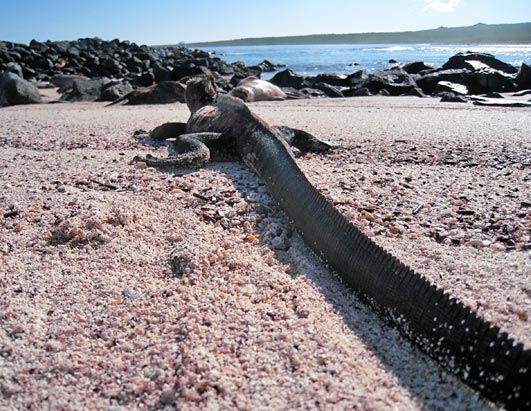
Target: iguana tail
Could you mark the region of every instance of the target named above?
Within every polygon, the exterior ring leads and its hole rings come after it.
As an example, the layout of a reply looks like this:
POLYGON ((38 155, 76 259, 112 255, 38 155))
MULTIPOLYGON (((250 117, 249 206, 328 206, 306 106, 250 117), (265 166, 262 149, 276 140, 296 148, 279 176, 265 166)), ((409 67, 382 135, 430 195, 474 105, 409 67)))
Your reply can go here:
POLYGON ((324 260, 351 286, 360 297, 371 305, 386 319, 390 321, 422 350, 469 385, 491 400, 504 404, 508 409, 517 410, 531 409, 531 350, 524 348, 522 343, 517 344, 504 333, 457 300, 432 284, 373 242, 336 210, 334 206, 308 181, 277 137, 256 139, 253 150, 257 153, 252 166, 265 181, 273 197, 290 218, 307 245, 324 260))

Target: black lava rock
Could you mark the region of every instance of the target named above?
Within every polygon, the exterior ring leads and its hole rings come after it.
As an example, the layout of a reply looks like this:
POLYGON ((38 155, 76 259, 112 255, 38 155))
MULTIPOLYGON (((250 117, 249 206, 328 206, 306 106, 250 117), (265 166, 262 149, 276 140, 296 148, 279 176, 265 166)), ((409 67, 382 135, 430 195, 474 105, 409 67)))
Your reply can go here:
POLYGON ((14 73, 0 73, 0 107, 11 105, 31 104, 42 103, 42 99, 37 88, 31 83, 23 79, 14 73))

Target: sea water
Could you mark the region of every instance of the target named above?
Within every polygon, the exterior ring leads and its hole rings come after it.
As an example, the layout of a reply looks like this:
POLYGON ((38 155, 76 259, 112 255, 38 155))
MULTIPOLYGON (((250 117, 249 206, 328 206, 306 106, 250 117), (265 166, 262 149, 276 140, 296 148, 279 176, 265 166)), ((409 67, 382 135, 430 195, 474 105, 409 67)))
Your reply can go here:
MULTIPOLYGON (((275 64, 283 64, 298 74, 311 75, 322 73, 348 74, 363 69, 372 72, 389 68, 399 63, 404 63, 420 61, 439 67, 443 65, 452 56, 460 52, 468 51, 490 53, 500 60, 519 67, 522 62, 531 65, 531 45, 451 45, 405 44, 336 44, 332 45, 278 45, 201 47, 201 49, 212 52, 213 56, 217 56, 230 63, 242 60, 247 66, 255 65, 266 59, 275 64)), ((264 73, 263 78, 270 78, 274 73, 264 73)))

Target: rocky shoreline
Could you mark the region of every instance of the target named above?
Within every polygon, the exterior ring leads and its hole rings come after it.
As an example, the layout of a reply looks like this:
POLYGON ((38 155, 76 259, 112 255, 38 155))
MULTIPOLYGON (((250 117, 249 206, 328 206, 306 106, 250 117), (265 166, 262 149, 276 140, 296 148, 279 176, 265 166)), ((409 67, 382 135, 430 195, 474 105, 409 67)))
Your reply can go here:
MULTIPOLYGON (((283 67, 265 60, 256 66, 246 66, 243 62, 228 63, 206 51, 177 47, 155 48, 119 40, 105 41, 98 38, 86 38, 73 41, 40 42, 33 40, 27 45, 0 41, 0 106, 43 102, 37 87, 58 87, 62 102, 87 101, 116 101, 127 96, 128 104, 157 104, 183 102, 186 79, 199 74, 210 74, 214 76, 221 91, 229 93, 245 78, 251 76, 259 78, 265 72, 276 71, 283 67)), ((466 52, 453 56, 441 67, 434 67, 421 62, 398 64, 390 69, 369 73, 362 69, 347 76, 328 73, 311 76, 300 75, 287 68, 276 73, 268 82, 282 89, 288 98, 327 98, 379 95, 411 95, 420 97, 431 96, 440 97, 442 101, 461 102, 473 101, 477 104, 531 106, 526 96, 531 93, 531 67, 523 63, 518 67, 502 62, 490 54, 466 52), (508 93, 512 97, 524 97, 517 100, 506 100, 501 93, 508 93)))

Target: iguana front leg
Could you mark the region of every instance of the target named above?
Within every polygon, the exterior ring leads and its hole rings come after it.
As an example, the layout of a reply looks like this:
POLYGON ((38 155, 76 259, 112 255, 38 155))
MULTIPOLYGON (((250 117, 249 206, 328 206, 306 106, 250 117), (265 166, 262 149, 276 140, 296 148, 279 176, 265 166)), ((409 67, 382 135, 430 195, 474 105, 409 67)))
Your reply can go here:
POLYGON ((187 127, 186 123, 170 122, 169 123, 165 123, 159 126, 154 129, 149 133, 149 137, 154 140, 159 141, 163 141, 170 138, 175 138, 181 135, 186 134, 186 127, 187 127))
POLYGON ((301 130, 292 128, 285 126, 275 126, 271 128, 278 136, 284 140, 291 146, 293 146, 304 152, 326 152, 334 147, 330 144, 320 140, 311 134, 301 130))
POLYGON ((145 158, 136 155, 133 162, 142 162, 151 167, 161 168, 180 167, 186 168, 191 167, 200 168, 210 160, 210 152, 209 145, 213 144, 221 137, 221 133, 196 133, 192 134, 183 134, 175 138, 166 139, 168 146, 169 158, 159 158, 149 155, 145 158))

